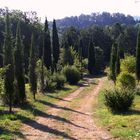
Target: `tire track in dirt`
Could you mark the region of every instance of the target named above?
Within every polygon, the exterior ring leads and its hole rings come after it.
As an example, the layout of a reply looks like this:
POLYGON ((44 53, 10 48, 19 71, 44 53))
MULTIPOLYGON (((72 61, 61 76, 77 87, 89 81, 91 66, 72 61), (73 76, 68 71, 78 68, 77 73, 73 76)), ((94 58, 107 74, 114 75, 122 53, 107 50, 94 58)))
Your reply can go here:
POLYGON ((113 139, 108 132, 96 126, 95 121, 93 117, 92 110, 93 112, 93 104, 95 99, 96 101, 96 97, 98 94, 103 85, 104 78, 97 78, 97 80, 99 80, 98 84, 94 86, 94 88, 90 90, 85 94, 80 99, 75 107, 73 109, 73 105, 76 100, 80 98, 79 97, 85 88, 85 86, 88 86, 89 84, 93 79, 87 79, 85 83, 77 90, 69 95, 61 101, 60 100, 57 104, 47 103, 49 102, 45 103, 51 108, 45 112, 46 113, 40 115, 35 121, 30 121, 23 125, 21 129, 21 131, 25 137, 25 139, 32 140, 56 140, 61 139, 82 140, 108 140, 113 139), (66 114, 68 113, 68 116, 63 115, 66 114))

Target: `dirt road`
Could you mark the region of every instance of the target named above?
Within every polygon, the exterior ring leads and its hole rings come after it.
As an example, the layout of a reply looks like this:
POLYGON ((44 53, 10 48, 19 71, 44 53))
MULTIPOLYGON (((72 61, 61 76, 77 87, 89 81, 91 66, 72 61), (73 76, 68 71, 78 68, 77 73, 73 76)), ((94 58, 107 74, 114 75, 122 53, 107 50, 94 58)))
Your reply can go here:
POLYGON ((90 86, 90 82, 94 79, 87 79, 85 83, 81 85, 79 89, 72 93, 67 96, 67 97, 60 101, 56 104, 49 103, 47 102, 42 102, 47 105, 45 106, 50 106, 50 109, 45 112, 45 113, 40 115, 35 121, 30 121, 23 126, 21 131, 27 140, 57 140, 61 139, 82 140, 108 140, 113 139, 108 132, 97 126, 96 125, 94 117, 94 111, 93 111, 96 106, 97 98, 96 98, 98 94, 100 89, 102 88, 104 80, 104 78, 98 78, 95 80, 98 80, 98 84, 93 84, 95 85, 90 86))

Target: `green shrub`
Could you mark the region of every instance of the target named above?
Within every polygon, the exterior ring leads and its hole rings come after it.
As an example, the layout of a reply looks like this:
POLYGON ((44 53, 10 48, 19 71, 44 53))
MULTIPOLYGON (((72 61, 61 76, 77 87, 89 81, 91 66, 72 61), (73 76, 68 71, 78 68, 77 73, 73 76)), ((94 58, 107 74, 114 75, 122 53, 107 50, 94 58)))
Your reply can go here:
POLYGON ((49 78, 45 80, 45 89, 43 90, 47 91, 51 91, 50 92, 55 90, 56 88, 57 83, 53 81, 53 80, 52 76, 51 78, 49 78))
POLYGON ((64 69, 64 73, 66 77, 67 82, 70 82, 68 83, 74 85, 78 83, 80 79, 80 73, 76 67, 74 66, 66 66, 64 69))
POLYGON ((56 88, 59 89, 64 87, 64 82, 65 84, 66 79, 64 75, 60 73, 55 73, 53 76, 53 80, 56 84, 56 88))
POLYGON ((125 56, 125 58, 121 60, 121 71, 131 73, 135 73, 136 65, 136 58, 133 56, 127 56, 129 55, 125 56))
POLYGON ((135 89, 135 93, 140 96, 140 87, 136 87, 135 89))
POLYGON ((136 85, 136 81, 133 75, 127 72, 122 72, 122 74, 121 72, 117 78, 117 86, 122 89, 134 89, 136 85))
POLYGON ((132 90, 109 90, 107 91, 106 91, 104 95, 105 97, 105 105, 113 112, 125 112, 129 110, 129 109, 132 105, 134 98, 135 92, 132 90))

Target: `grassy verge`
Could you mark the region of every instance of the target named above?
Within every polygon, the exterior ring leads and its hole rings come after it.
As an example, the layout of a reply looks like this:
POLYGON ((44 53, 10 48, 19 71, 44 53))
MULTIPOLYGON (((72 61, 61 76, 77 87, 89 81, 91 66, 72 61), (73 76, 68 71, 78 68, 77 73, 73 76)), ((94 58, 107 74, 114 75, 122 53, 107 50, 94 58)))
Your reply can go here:
MULTIPOLYGON (((136 95, 132 109, 128 112, 124 114, 113 114, 108 110, 104 104, 104 98, 103 94, 104 94, 103 90, 102 90, 99 95, 98 98, 98 107, 96 111, 97 118, 99 118, 98 121, 98 123, 105 127, 108 131, 110 131, 113 136, 119 138, 123 140, 140 140, 140 96, 136 95)), ((108 80, 106 78, 105 85, 105 89, 109 89, 108 88, 110 84, 108 80)))
POLYGON ((26 84, 27 102, 27 103, 21 107, 19 108, 13 108, 14 112, 14 114, 11 114, 11 115, 7 113, 8 108, 0 106, 0 139, 4 139, 9 140, 7 139, 12 139, 17 136, 23 137, 19 130, 23 122, 24 123, 26 121, 35 120, 35 117, 39 115, 44 113, 48 108, 56 104, 53 104, 59 101, 63 99, 62 98, 74 91, 79 87, 77 86, 66 85, 62 90, 59 90, 52 93, 49 93, 45 95, 41 94, 38 93, 36 96, 37 101, 34 101, 32 95, 29 91, 29 86, 27 85, 26 84))

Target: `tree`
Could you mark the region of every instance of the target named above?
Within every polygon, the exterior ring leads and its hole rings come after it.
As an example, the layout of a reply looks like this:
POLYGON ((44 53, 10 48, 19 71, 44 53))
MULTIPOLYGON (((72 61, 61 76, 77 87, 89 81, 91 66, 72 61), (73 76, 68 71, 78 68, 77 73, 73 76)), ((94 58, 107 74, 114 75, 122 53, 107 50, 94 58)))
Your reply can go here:
POLYGON ((45 21, 44 34, 44 47, 43 45, 44 49, 44 62, 45 66, 49 69, 52 68, 52 63, 51 48, 50 33, 49 31, 47 17, 45 21))
POLYGON ((136 77, 139 83, 140 77, 140 27, 139 25, 139 29, 137 37, 137 41, 136 54, 136 77))
POLYGON ((104 53, 102 49, 98 46, 95 46, 95 56, 96 64, 95 62, 96 73, 101 73, 101 72, 104 68, 104 53), (97 72, 97 70, 98 70, 98 71, 97 72))
POLYGON ((79 41, 79 32, 75 29, 77 28, 70 26, 72 27, 67 28, 63 34, 62 37, 62 47, 66 48, 70 46, 73 46, 74 50, 76 50, 78 53, 79 41))
POLYGON ((4 66, 9 66, 7 70, 6 69, 5 78, 4 84, 5 90, 5 97, 7 100, 8 105, 9 103, 9 111, 11 114, 12 110, 12 106, 13 98, 14 88, 13 84, 14 80, 14 73, 13 58, 13 46, 11 32, 10 26, 10 22, 8 10, 7 9, 5 21, 6 22, 5 27, 5 31, 4 46, 4 58, 3 60, 4 66))
POLYGON ((57 30, 56 23, 54 19, 53 22, 53 29, 52 40, 53 54, 53 65, 55 70, 57 70, 57 65, 59 57, 60 51, 59 44, 59 40, 57 30))
POLYGON ((134 73, 132 74, 136 73, 136 57, 135 57, 131 55, 125 55, 124 59, 121 60, 121 71, 130 73, 134 73))
POLYGON ((31 42, 30 56, 29 65, 29 75, 30 89, 32 93, 33 91, 34 101, 35 99, 35 95, 37 91, 37 80, 36 69, 35 71, 36 67, 36 64, 35 51, 34 39, 34 35, 32 33, 31 42))
POLYGON ((16 102, 18 103, 22 103, 24 102, 26 98, 25 90, 24 75, 23 62, 23 58, 22 43, 20 29, 20 22, 18 22, 16 36, 15 50, 14 53, 14 62, 15 78, 15 82, 14 80, 16 88, 15 90, 16 94, 15 92, 16 96, 16 102))
POLYGON ((90 41, 89 49, 88 54, 88 70, 90 74, 94 74, 96 70, 95 67, 96 60, 95 59, 95 52, 94 45, 92 41, 90 41))
POLYGON ((115 84, 116 78, 115 70, 116 62, 117 54, 116 56, 117 52, 117 45, 115 42, 112 46, 111 56, 110 65, 110 69, 111 75, 110 75, 112 80, 114 81, 115 84))
POLYGON ((115 67, 115 76, 117 77, 120 72, 120 50, 118 45, 117 47, 117 53, 115 67))

